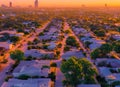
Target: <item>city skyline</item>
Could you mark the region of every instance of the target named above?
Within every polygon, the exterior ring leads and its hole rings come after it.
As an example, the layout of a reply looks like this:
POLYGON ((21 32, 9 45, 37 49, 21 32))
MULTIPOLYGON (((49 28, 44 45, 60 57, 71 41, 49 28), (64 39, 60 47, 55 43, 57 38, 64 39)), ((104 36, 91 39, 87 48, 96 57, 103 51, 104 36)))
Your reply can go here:
MULTIPOLYGON (((117 1, 111 0, 104 0, 100 1, 96 0, 86 0, 88 1, 80 0, 56 0, 58 1, 54 0, 50 0, 52 1, 47 0, 41 1, 43 0, 39 0, 39 6, 42 7, 81 7, 82 3, 83 4, 86 6, 104 6, 106 4, 109 6, 113 6, 117 7, 115 6, 120 7, 119 2, 120 4, 120 0, 115 0, 117 1)), ((8 6, 10 1, 11 2, 15 5, 13 6, 19 6, 24 7, 29 6, 31 6, 29 5, 34 6, 34 0, 29 0, 29 2, 22 0, 0 0, 0 5, 2 5, 3 4, 8 6)))

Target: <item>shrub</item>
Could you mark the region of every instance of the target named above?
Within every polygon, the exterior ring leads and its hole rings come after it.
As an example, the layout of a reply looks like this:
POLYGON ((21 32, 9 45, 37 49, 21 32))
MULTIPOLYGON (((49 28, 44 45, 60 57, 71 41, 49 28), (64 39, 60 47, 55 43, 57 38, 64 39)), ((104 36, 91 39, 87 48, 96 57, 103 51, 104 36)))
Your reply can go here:
POLYGON ((74 47, 78 46, 77 42, 74 36, 69 36, 66 41, 66 44, 72 46, 76 46, 74 47))
POLYGON ((56 55, 59 56, 60 55, 60 51, 56 51, 56 55))
POLYGON ((50 67, 57 67, 57 64, 55 63, 51 63, 50 67))
POLYGON ((8 60, 4 58, 1 63, 7 63, 8 61, 8 60))
POLYGON ((31 77, 27 75, 21 75, 17 78, 22 80, 26 80, 31 77))
POLYGON ((56 76, 54 72, 52 72, 48 75, 49 79, 50 77, 52 81, 55 81, 56 76))
POLYGON ((61 48, 62 46, 62 44, 60 42, 58 45, 58 48, 61 48))
POLYGON ((69 51, 70 49, 70 47, 69 46, 65 46, 64 49, 64 51, 69 51))

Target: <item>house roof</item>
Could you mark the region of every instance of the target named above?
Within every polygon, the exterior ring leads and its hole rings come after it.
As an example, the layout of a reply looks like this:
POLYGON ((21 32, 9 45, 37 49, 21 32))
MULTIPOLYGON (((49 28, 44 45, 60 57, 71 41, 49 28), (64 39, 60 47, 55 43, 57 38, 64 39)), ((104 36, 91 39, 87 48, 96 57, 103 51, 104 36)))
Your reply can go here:
POLYGON ((43 66, 50 66, 50 61, 48 60, 41 61, 35 60, 31 60, 33 61, 21 61, 19 65, 17 66, 13 72, 13 75, 17 73, 18 74, 22 74, 20 75, 25 74, 35 76, 35 75, 42 76, 48 76, 49 70, 49 68, 43 68, 43 66))
POLYGON ((83 85, 79 85, 76 87, 102 87, 98 84, 84 84, 83 85))
POLYGON ((2 87, 51 87, 50 82, 52 81, 49 79, 41 78, 43 79, 33 79, 23 80, 15 79, 11 79, 6 83, 3 84, 2 87))
POLYGON ((105 77, 106 77, 112 74, 110 71, 110 69, 106 67, 99 67, 100 74, 105 77))
POLYGON ((83 58, 84 56, 82 52, 80 51, 69 51, 65 53, 62 55, 62 58, 67 59, 73 56, 77 57, 78 58, 83 58))

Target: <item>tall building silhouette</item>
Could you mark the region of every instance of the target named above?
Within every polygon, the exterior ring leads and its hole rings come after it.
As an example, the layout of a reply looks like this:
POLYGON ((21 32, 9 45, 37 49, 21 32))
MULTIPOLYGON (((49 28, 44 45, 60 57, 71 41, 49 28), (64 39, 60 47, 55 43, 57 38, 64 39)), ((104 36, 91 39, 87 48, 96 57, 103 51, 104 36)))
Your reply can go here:
POLYGON ((106 5, 105 3, 105 7, 108 7, 107 3, 106 5))
POLYGON ((34 2, 35 8, 38 8, 38 4, 39 4, 38 0, 35 0, 35 4, 34 2))
POLYGON ((12 7, 12 2, 9 2, 9 7, 12 7))

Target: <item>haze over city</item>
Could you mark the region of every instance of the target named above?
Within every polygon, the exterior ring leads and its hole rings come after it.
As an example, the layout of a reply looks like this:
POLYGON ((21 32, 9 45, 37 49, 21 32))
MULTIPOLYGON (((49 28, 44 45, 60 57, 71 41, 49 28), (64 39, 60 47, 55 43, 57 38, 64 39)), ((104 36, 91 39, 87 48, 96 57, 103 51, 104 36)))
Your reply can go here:
POLYGON ((0 0, 0 87, 120 87, 120 0, 0 0))
MULTIPOLYGON (((39 0, 39 7, 79 7, 83 4, 87 6, 93 6, 91 7, 98 6, 104 6, 105 2, 106 3, 110 6, 119 7, 120 5, 120 0, 39 0)), ((0 5, 3 4, 8 5, 10 1, 12 2, 14 6, 18 6, 25 7, 30 5, 33 6, 33 4, 34 0, 0 0, 0 5)))

